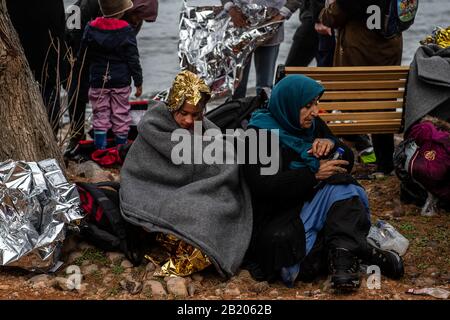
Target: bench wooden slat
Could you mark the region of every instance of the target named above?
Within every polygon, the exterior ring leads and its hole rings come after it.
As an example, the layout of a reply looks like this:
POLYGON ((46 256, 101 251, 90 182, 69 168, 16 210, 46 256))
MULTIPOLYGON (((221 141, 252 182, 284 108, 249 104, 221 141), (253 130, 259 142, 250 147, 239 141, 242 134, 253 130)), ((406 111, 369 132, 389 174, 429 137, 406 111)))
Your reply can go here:
POLYGON ((332 123, 328 124, 331 131, 335 134, 349 134, 372 133, 397 133, 401 124, 401 120, 394 122, 383 122, 361 123, 332 123))
POLYGON ((342 125, 344 126, 350 124, 357 125, 369 125, 388 124, 396 124, 400 122, 402 120, 400 119, 380 119, 376 120, 363 120, 346 123, 346 122, 333 123, 331 124, 339 126, 342 125))
POLYGON ((360 73, 368 73, 373 72, 377 73, 382 72, 402 72, 406 74, 409 72, 409 66, 363 66, 357 67, 353 66, 349 67, 345 67, 285 67, 284 71, 287 74, 293 74, 316 73, 347 73, 351 74, 360 73))
POLYGON ((374 120, 393 119, 400 119, 401 121, 402 113, 400 112, 356 112, 352 113, 322 113, 318 115, 325 121, 346 120, 365 120, 370 119, 374 120))
POLYGON ((316 80, 331 81, 339 81, 372 80, 396 80, 407 79, 407 75, 403 73, 372 73, 350 74, 344 74, 332 73, 324 74, 308 73, 303 74, 316 80))
POLYGON ((389 89, 404 88, 407 80, 388 80, 386 81, 322 81, 321 83, 325 88, 327 90, 368 90, 385 89, 389 89))
POLYGON ((386 90, 384 91, 329 91, 324 93, 320 100, 322 101, 333 100, 333 101, 340 100, 369 100, 390 99, 403 98, 404 91, 394 90, 386 90))
POLYGON ((402 108, 403 104, 403 101, 364 101, 360 102, 323 102, 319 103, 319 108, 327 111, 338 110, 381 110, 402 108))
POLYGON ((371 126, 383 124, 389 125, 393 125, 397 124, 402 120, 400 119, 393 119, 391 120, 382 119, 378 120, 365 120, 357 121, 349 123, 342 122, 336 123, 330 123, 333 125, 337 127, 350 125, 359 126, 371 126))
POLYGON ((333 134, 338 135, 336 136, 342 135, 363 134, 369 134, 367 133, 376 134, 395 134, 399 133, 399 126, 397 125, 393 127, 372 127, 368 128, 364 127, 348 127, 337 129, 330 128, 333 134))

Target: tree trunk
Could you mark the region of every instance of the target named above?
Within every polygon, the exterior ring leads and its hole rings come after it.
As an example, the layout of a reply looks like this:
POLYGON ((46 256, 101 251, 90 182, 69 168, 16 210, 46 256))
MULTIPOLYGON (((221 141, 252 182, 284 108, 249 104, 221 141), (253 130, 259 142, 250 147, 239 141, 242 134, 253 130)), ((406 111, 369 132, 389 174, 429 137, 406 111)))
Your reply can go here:
POLYGON ((9 159, 31 161, 38 161, 49 158, 55 158, 64 169, 64 164, 61 153, 51 128, 41 94, 37 83, 34 79, 24 53, 17 34, 9 18, 5 1, 0 0, 0 162, 9 159))

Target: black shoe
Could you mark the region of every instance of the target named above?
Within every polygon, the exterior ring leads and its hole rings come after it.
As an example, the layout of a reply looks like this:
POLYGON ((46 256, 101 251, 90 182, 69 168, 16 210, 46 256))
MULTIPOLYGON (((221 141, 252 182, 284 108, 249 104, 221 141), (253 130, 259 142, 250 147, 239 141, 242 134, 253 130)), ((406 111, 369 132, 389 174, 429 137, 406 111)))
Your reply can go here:
POLYGON ((348 250, 344 248, 335 248, 330 251, 329 256, 329 271, 331 275, 331 284, 332 288, 344 291, 353 290, 360 287, 359 262, 357 257, 348 250))
POLYGON ((404 267, 402 258, 395 252, 381 249, 369 244, 370 251, 367 263, 373 265, 378 265, 382 274, 392 279, 397 279, 401 278, 404 274, 404 267))

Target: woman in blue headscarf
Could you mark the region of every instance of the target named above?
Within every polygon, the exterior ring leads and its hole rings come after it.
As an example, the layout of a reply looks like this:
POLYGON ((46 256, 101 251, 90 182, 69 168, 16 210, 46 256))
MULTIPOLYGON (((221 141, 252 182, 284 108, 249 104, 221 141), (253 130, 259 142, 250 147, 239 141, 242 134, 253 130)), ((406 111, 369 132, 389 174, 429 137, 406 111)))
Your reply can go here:
MULTIPOLYGON (((332 286, 338 289, 359 287, 360 283, 358 258, 360 258, 371 264, 378 264, 385 275, 395 278, 403 275, 403 264, 401 258, 395 253, 382 251, 367 244, 366 237, 370 227, 370 216, 367 196, 364 190, 349 174, 353 165, 353 152, 333 135, 327 126, 318 116, 318 102, 325 89, 318 83, 303 75, 290 75, 281 80, 274 88, 267 108, 253 113, 248 127, 258 130, 258 140, 267 129, 270 133, 266 145, 259 139, 258 148, 267 148, 266 154, 279 157, 279 167, 277 173, 270 175, 263 175, 261 169, 268 166, 260 163, 245 165, 245 176, 251 190, 254 213, 254 225, 252 239, 244 267, 248 268, 254 277, 259 279, 274 280, 281 276, 286 285, 292 286, 297 278, 304 281, 312 280, 321 273, 330 273, 332 286), (338 148, 345 150, 341 159, 334 160, 330 158, 338 148), (271 151, 272 139, 279 139, 279 148, 271 151)), ((248 151, 252 149, 248 143, 248 151)))

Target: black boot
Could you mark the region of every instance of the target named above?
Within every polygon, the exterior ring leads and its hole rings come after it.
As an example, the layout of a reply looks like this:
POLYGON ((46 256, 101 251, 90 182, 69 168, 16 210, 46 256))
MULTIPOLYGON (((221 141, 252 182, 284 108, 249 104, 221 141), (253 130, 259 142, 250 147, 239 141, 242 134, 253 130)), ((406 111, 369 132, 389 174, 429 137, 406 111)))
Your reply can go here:
POLYGON ((369 243, 369 251, 367 259, 367 263, 370 265, 376 265, 380 268, 381 274, 392 279, 397 279, 401 278, 404 274, 404 267, 402 258, 396 253, 392 251, 383 250, 374 246, 369 243))
POLYGON ((306 257, 303 260, 300 265, 300 272, 297 279, 303 282, 313 282, 318 276, 327 275, 328 273, 328 266, 327 259, 328 257, 324 242, 324 237, 323 232, 319 232, 319 233, 313 247, 306 257))
POLYGON ((358 258, 348 250, 344 248, 335 248, 329 251, 329 271, 331 275, 331 285, 334 289, 346 291, 355 289, 359 288, 360 284, 359 263, 358 258))

